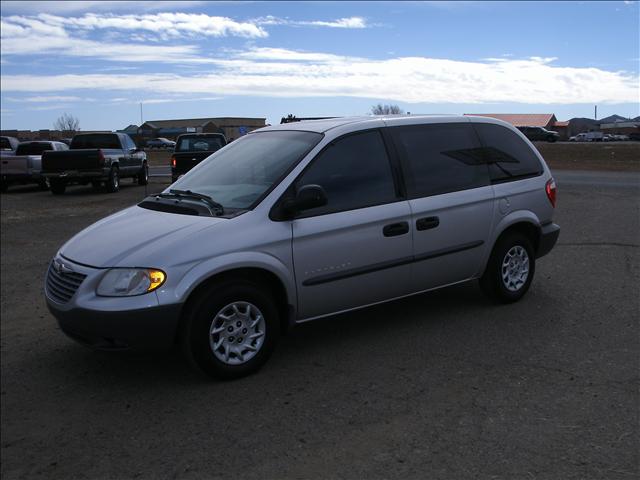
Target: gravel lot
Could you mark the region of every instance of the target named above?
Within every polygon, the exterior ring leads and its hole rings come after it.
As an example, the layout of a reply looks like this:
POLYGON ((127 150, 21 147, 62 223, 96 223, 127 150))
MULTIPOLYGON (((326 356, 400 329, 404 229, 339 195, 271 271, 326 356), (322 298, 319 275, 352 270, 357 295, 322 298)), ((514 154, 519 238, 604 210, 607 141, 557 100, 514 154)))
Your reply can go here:
MULTIPOLYGON (((127 180, 119 194, 94 193, 89 187, 73 187, 61 198, 29 187, 13 188, 1 197, 1 429, 2 478, 220 478, 229 479, 332 478, 382 478, 627 479, 639 477, 640 227, 640 175, 611 173, 601 185, 598 172, 564 176, 559 171, 559 206, 556 219, 563 229, 558 247, 539 262, 531 292, 518 304, 498 307, 487 302, 475 284, 464 285, 304 325, 283 338, 271 361, 256 375, 233 382, 213 382, 192 371, 177 351, 164 354, 92 352, 66 338, 58 329, 43 300, 42 281, 49 260, 65 240, 89 224, 142 198, 145 190, 127 180)), ((163 187, 155 182, 149 191, 163 187)))

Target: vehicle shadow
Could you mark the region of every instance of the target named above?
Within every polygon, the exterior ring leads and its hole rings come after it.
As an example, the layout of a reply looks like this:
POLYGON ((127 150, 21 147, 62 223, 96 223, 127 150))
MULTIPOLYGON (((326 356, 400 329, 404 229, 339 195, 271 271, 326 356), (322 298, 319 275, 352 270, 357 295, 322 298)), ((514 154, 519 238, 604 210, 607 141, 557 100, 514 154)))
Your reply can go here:
MULTIPOLYGON (((384 338, 396 343, 389 346, 390 350, 402 348, 400 335, 406 337, 427 336, 435 333, 448 319, 469 316, 469 311, 488 310, 493 306, 481 293, 475 283, 467 283, 425 293, 399 300, 298 325, 281 338, 274 355, 258 375, 273 377, 285 376, 292 365, 305 366, 330 350, 342 356, 350 347, 344 344, 345 338, 364 351, 384 338), (390 339, 389 332, 395 332, 390 339)), ((101 384, 107 381, 125 385, 164 384, 169 385, 208 384, 215 381, 193 368, 177 346, 172 350, 155 352, 116 351, 108 352, 92 350, 69 340, 65 347, 46 354, 46 360, 61 376, 81 376, 84 382, 94 382, 101 384)))

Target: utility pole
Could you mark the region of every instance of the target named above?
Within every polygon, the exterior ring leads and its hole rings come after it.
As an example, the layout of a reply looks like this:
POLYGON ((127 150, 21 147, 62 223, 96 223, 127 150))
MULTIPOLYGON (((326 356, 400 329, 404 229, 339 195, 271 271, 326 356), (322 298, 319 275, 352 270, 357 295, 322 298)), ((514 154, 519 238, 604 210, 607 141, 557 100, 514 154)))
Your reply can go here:
POLYGON ((143 123, 143 111, 142 102, 140 102, 140 125, 144 124, 143 123))
POLYGON ((594 119, 597 120, 597 105, 595 105, 594 108, 594 119))

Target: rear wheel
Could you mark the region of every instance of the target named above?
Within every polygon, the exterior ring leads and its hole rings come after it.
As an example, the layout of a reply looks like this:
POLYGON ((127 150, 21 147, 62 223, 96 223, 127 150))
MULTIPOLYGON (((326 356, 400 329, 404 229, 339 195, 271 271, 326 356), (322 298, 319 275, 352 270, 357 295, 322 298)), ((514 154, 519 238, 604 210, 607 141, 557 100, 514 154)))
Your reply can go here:
POLYGON ((535 257, 531 242, 525 235, 517 232, 511 232, 500 239, 495 246, 485 271, 480 280, 480 285, 485 294, 494 300, 503 303, 512 303, 522 298, 529 288, 535 272, 535 257))
POLYGON ((183 348, 188 359, 196 366, 212 377, 228 379, 245 376, 258 370, 267 360, 274 348, 279 334, 278 311, 272 297, 256 284, 239 280, 229 283, 213 285, 198 296, 187 311, 182 339, 183 348))
POLYGON ((0 191, 2 192, 6 192, 8 190, 8 186, 9 186, 8 182, 2 181, 0 183, 0 191))
POLYGON ((114 193, 118 191, 120 186, 119 171, 117 166, 112 166, 106 184, 106 189, 108 193, 114 193))
POLYGON ((149 173, 148 166, 146 162, 144 162, 140 171, 137 177, 137 183, 140 185, 147 185, 148 183, 149 173))
POLYGON ((60 195, 65 193, 66 188, 66 184, 63 180, 55 179, 51 179, 50 182, 50 188, 52 193, 56 195, 60 195))

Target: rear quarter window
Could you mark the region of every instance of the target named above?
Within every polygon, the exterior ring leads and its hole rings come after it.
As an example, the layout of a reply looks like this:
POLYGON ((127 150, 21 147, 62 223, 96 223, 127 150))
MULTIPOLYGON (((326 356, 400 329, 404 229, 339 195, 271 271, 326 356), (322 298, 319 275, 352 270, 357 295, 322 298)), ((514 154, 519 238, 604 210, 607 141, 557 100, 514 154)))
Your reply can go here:
POLYGON ((407 185, 411 197, 424 197, 490 185, 487 167, 483 161, 477 136, 470 124, 463 124, 435 124, 394 127, 390 129, 397 149, 407 169, 407 185))
POLYGON ((70 146, 71 149, 97 149, 101 148, 106 149, 121 149, 122 147, 118 136, 114 134, 91 134, 87 135, 82 135, 74 137, 70 146))
POLYGON ((32 142, 32 143, 19 144, 16 150, 16 155, 41 155, 45 151, 54 149, 51 143, 32 142))
POLYGON ((492 183, 500 183, 540 175, 543 171, 542 166, 536 154, 527 143, 514 132, 500 125, 479 123, 473 123, 474 127, 478 133, 484 148, 484 157, 489 169, 490 176, 492 183))

